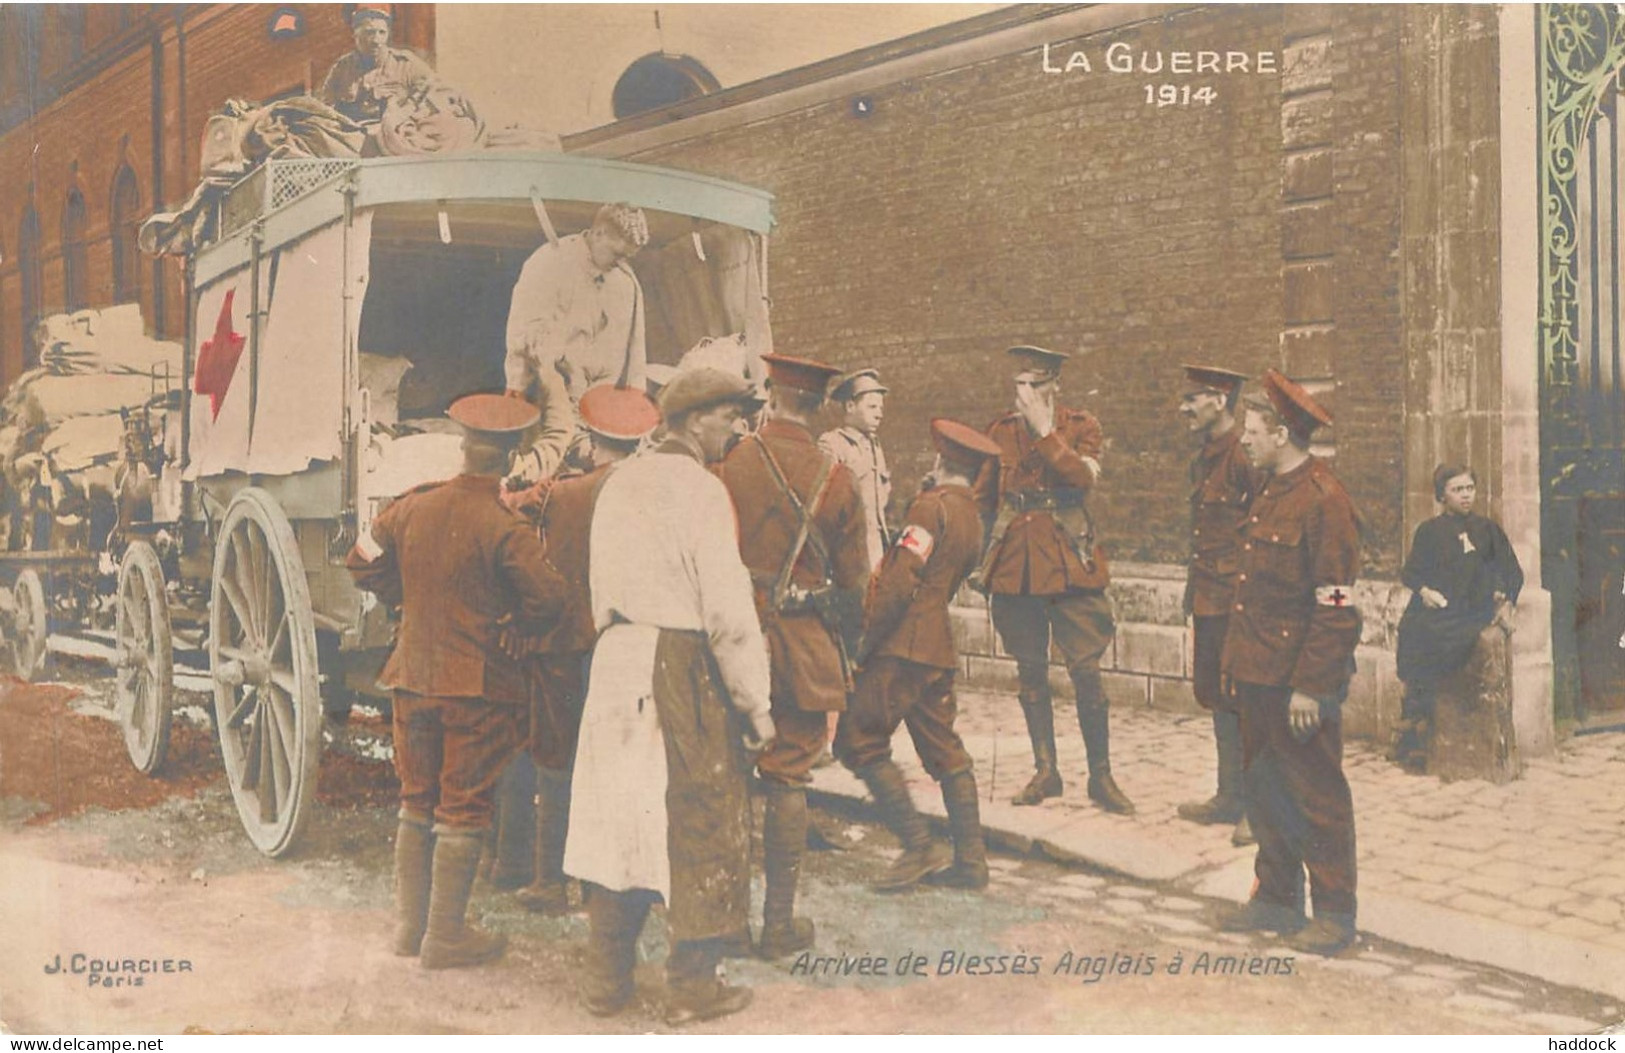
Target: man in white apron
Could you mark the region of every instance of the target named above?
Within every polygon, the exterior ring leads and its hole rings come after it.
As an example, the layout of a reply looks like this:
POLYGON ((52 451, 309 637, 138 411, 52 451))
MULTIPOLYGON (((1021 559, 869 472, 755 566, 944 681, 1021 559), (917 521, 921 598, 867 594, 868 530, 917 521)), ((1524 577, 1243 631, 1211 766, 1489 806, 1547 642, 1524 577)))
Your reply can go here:
POLYGON ((705 368, 679 375, 661 394, 668 436, 659 448, 616 465, 600 488, 590 531, 590 583, 594 621, 601 633, 595 649, 576 756, 564 870, 585 882, 591 930, 582 1002, 596 1016, 617 1013, 632 997, 636 942, 649 907, 658 896, 667 903, 672 949, 668 962, 668 1023, 675 1025, 737 1012, 750 1003, 751 991, 722 984, 715 971, 726 949, 748 938, 749 844, 746 777, 757 753, 773 736, 767 649, 756 614, 748 571, 740 558, 733 507, 721 482, 704 465, 722 460, 753 400, 744 379, 705 368))

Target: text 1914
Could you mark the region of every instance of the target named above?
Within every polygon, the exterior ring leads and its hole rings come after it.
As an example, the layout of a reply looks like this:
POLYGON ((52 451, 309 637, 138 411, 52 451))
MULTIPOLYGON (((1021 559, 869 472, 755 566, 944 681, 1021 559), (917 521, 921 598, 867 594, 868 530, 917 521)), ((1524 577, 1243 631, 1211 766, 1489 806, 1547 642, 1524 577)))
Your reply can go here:
POLYGON ((1210 105, 1217 99, 1217 92, 1210 86, 1205 85, 1194 88, 1188 84, 1178 85, 1170 83, 1164 83, 1159 85, 1149 84, 1144 85, 1145 103, 1160 108, 1170 106, 1210 105))

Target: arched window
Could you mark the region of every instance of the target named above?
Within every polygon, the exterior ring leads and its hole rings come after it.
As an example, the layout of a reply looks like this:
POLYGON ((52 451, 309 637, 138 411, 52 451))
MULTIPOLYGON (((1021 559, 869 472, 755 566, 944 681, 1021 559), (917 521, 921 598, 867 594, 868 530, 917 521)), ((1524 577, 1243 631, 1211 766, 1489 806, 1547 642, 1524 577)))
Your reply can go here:
POLYGON ((62 214, 61 229, 61 250, 64 272, 64 308, 73 311, 85 306, 88 290, 88 279, 85 237, 87 221, 84 198, 77 189, 70 189, 62 214))
POLYGON ((642 57, 633 62, 621 76, 613 89, 612 104, 615 117, 621 119, 720 90, 720 83, 700 62, 688 56, 656 52, 642 57))
POLYGON ((139 302, 141 287, 141 258, 136 244, 141 217, 140 193, 136 177, 132 169, 126 164, 119 169, 114 181, 110 208, 112 257, 113 299, 115 303, 139 302))
POLYGON ((23 341, 25 370, 37 364, 37 349, 31 333, 41 314, 42 278, 40 254, 40 227, 36 211, 30 205, 24 212, 20 226, 18 244, 18 256, 21 290, 21 330, 23 341))

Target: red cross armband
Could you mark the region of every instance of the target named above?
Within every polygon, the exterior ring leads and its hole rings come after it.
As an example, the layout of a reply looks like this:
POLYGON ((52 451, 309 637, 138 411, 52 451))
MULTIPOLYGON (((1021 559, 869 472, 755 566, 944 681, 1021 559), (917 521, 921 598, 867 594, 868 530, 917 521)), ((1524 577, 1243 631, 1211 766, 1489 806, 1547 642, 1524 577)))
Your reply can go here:
POLYGON ((928 561, 930 554, 934 547, 934 539, 928 530, 918 525, 912 524, 907 526, 899 538, 897 544, 900 549, 910 552, 919 557, 922 562, 928 561))
POLYGON ((1349 586, 1333 585, 1316 587, 1315 596, 1317 605, 1341 608, 1351 608, 1355 605, 1352 590, 1349 586))

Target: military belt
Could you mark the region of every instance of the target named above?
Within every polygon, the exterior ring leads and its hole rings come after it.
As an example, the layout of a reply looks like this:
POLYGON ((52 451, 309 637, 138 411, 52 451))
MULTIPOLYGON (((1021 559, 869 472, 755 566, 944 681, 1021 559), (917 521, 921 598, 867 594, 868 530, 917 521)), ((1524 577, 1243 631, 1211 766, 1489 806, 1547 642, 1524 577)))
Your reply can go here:
POLYGON ((1085 500, 1085 491, 1079 489, 1066 488, 1054 490, 1007 491, 1003 497, 1005 505, 1018 513, 1033 511, 1050 511, 1061 509, 1083 507, 1085 500))

